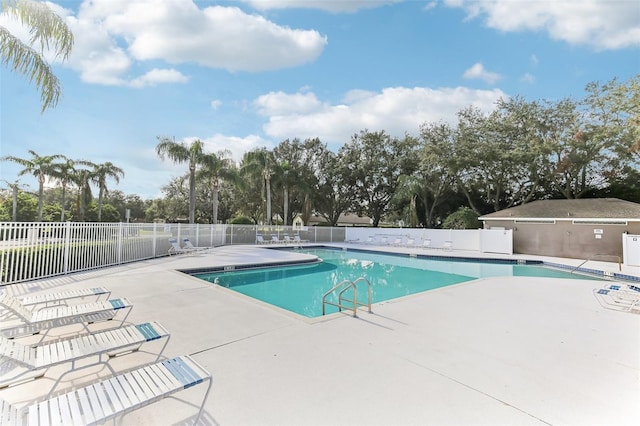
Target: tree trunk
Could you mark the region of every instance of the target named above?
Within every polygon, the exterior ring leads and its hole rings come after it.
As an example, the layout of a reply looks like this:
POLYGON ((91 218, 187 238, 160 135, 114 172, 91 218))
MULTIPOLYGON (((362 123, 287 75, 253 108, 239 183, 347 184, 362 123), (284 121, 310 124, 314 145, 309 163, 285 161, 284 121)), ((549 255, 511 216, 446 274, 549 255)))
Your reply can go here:
POLYGON ((195 222, 195 167, 190 168, 189 185, 189 223, 192 224, 195 222))
POLYGON ((43 198, 45 177, 43 176, 39 176, 38 179, 39 183, 38 200, 38 222, 42 222, 43 206, 43 198))
POLYGON ((287 227, 288 221, 288 202, 289 204, 288 195, 288 188, 286 185, 284 188, 284 212, 283 225, 287 227))
POLYGON ((14 222, 17 222, 17 206, 18 192, 18 188, 17 186, 13 186, 13 197, 12 214, 12 218, 14 222))
POLYGON ((102 205, 103 199, 103 193, 104 191, 103 186, 101 186, 99 191, 98 204, 98 222, 101 222, 102 205))
POLYGON ((212 214, 212 222, 214 225, 218 223, 218 217, 219 199, 218 201, 219 193, 219 184, 215 183, 214 183, 213 187, 212 214))
POLYGON ((65 207, 66 189, 66 184, 63 183, 62 186, 62 197, 61 210, 60 221, 63 222, 64 222, 65 207))
POLYGON ((272 216, 271 213, 271 197, 270 184, 270 180, 268 177, 266 180, 266 199, 267 221, 267 225, 271 225, 272 216))

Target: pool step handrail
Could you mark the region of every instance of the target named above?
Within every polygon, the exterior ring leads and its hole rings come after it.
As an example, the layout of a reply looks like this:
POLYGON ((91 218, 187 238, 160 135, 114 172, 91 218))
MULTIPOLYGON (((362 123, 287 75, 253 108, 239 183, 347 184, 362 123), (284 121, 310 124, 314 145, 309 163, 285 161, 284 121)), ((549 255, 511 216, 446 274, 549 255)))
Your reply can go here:
POLYGON ((337 306, 340 312, 344 309, 349 309, 353 311, 353 316, 357 318, 357 311, 358 307, 367 307, 369 313, 372 313, 371 303, 372 301, 372 287, 370 281, 365 277, 360 277, 353 281, 346 279, 333 287, 323 295, 322 302, 322 315, 324 316, 326 312, 326 305, 337 306), (367 303, 358 302, 357 297, 357 283, 363 280, 367 285, 367 303), (337 302, 327 301, 327 297, 337 291, 338 291, 338 298, 337 302), (349 299, 344 297, 345 292, 350 289, 353 289, 353 297, 349 299))
POLYGON ((615 255, 603 254, 595 254, 590 256, 584 260, 577 266, 571 269, 569 273, 573 273, 581 268, 583 265, 592 260, 595 260, 595 258, 600 257, 617 258, 618 268, 620 272, 622 270, 621 265, 622 261, 620 257, 620 256, 615 255))

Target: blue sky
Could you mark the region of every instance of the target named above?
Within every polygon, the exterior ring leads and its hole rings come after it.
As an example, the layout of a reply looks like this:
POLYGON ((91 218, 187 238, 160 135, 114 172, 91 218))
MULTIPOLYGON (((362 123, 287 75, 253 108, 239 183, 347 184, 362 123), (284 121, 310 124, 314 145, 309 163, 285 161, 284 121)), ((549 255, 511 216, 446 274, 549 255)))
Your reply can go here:
MULTIPOLYGON (((158 136, 175 137, 176 141, 201 139, 210 153, 229 148, 237 160, 245 152, 258 147, 272 148, 285 139, 318 137, 334 151, 361 130, 385 130, 392 135, 417 134, 421 123, 440 121, 456 122, 456 112, 472 104, 489 112, 497 99, 519 95, 529 100, 582 98, 586 83, 618 78, 624 82, 640 72, 640 2, 633 0, 496 0, 492 1, 262 0, 228 1, 173 0, 63 0, 49 4, 65 19, 75 35, 74 51, 65 64, 50 60, 63 86, 63 96, 57 107, 41 114, 39 95, 34 85, 5 67, 1 68, 0 154, 28 158, 29 148, 41 155, 59 154, 100 163, 110 161, 126 171, 119 185, 109 182, 108 187, 147 198, 160 196, 162 186, 186 171, 186 166, 160 160, 155 153, 158 136)), ((15 182, 21 166, 0 161, 0 181, 15 182)), ((19 25, 0 15, 0 24, 15 34, 25 34, 19 25)), ((37 190, 36 179, 25 175, 19 182, 37 190)))

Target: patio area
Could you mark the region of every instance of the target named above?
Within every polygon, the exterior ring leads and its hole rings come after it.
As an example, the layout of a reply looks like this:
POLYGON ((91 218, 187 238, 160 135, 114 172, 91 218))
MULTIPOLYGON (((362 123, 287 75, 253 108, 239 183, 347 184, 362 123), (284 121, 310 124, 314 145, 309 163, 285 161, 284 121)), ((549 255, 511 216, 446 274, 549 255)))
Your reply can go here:
MULTIPOLYGON (((245 245, 220 247, 198 255, 180 255, 10 286, 4 290, 12 294, 106 286, 114 297, 125 297, 135 304, 127 322, 158 321, 172 333, 164 356, 190 355, 213 375, 213 385, 201 423, 208 425, 388 425, 553 424, 634 425, 640 423, 640 316, 602 308, 591 291, 602 284, 594 281, 522 277, 502 277, 481 279, 373 305, 373 314, 360 312, 358 318, 340 314, 312 322, 176 271, 178 269, 294 260, 301 254, 245 245)), ((122 425, 191 425, 206 389, 197 387, 123 416, 122 425)), ((0 390, 0 398, 22 406, 47 393, 63 368, 50 369, 45 378, 0 390)), ((106 367, 85 368, 66 376, 55 391, 61 391, 110 375, 106 367)), ((117 372, 154 359, 157 354, 149 351, 114 358, 110 363, 117 372)), ((590 261, 589 268, 617 271, 618 264, 590 261)), ((56 329, 57 334, 79 332, 79 326, 56 329)), ((640 268, 624 268, 623 273, 640 276, 640 268)), ((575 266, 580 260, 546 259, 575 266)), ((500 255, 494 257, 540 259, 535 256, 500 255)), ((470 253, 447 250, 446 256, 464 256, 470 253)), ((95 323, 93 329, 113 327, 114 323, 95 323)), ((388 251, 409 251, 418 249, 384 247, 388 251)))

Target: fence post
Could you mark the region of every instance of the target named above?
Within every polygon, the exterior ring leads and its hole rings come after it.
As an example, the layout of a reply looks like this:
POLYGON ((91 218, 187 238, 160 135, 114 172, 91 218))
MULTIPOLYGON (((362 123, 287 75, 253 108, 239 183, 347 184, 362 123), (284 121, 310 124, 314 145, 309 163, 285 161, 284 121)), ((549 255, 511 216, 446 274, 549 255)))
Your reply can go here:
POLYGON ((118 236, 117 251, 118 255, 117 256, 117 263, 120 264, 122 263, 122 250, 123 230, 123 223, 119 221, 119 229, 118 236))
POLYGON ((64 249, 63 260, 63 273, 66 274, 68 273, 69 264, 70 246, 70 230, 71 222, 66 222, 65 225, 64 249))
POLYGON ((157 249, 157 225, 159 225, 155 222, 153 223, 152 240, 152 257, 156 257, 157 249))

